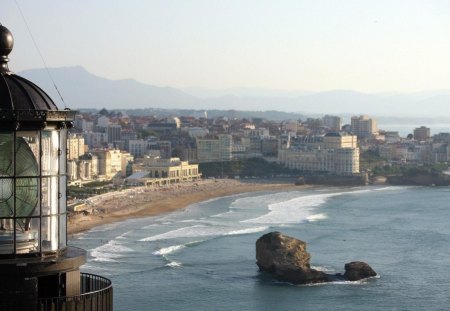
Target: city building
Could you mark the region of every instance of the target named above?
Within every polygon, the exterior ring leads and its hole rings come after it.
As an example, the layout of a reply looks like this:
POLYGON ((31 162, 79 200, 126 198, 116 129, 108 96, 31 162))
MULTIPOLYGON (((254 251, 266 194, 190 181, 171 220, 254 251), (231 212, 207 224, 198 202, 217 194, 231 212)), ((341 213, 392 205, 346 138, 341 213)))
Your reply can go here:
POLYGON ((397 143, 380 145, 378 148, 380 156, 390 162, 411 163, 431 163, 433 160, 433 145, 430 143, 418 143, 414 141, 409 141, 405 142, 401 142, 397 143))
POLYGON ((120 141, 121 141, 122 137, 121 132, 122 134, 122 128, 120 125, 116 124, 109 124, 107 127, 107 140, 108 144, 114 145, 115 142, 120 141))
POLYGON ((148 186, 169 184, 174 183, 197 180, 201 178, 201 174, 198 168, 198 164, 191 164, 186 161, 182 161, 178 158, 172 158, 164 159, 157 157, 144 157, 139 166, 139 170, 125 179, 125 184, 136 185, 144 185, 148 186))
POLYGON ((83 135, 85 142, 91 150, 91 148, 100 148, 107 147, 108 143, 108 138, 107 133, 101 132, 84 132, 83 135))
POLYGON ((166 159, 158 158, 149 158, 143 158, 143 167, 149 174, 149 178, 173 178, 178 177, 182 181, 186 181, 200 178, 201 174, 199 175, 198 164, 191 164, 186 161, 182 161, 178 158, 170 158, 166 159))
POLYGON ((98 159, 98 171, 99 177, 106 179, 110 179, 112 178, 122 171, 122 155, 120 150, 114 149, 101 149, 99 150, 93 150, 92 152, 98 159))
POLYGON ((422 126, 418 128, 415 128, 413 131, 413 135, 415 140, 420 142, 421 141, 425 141, 429 139, 430 137, 430 128, 424 127, 426 126, 422 126))
POLYGON ((375 119, 370 118, 366 115, 362 115, 360 116, 353 116, 351 119, 351 132, 359 138, 369 138, 373 135, 378 132, 377 121, 376 123, 375 119))
POLYGON ((230 161, 232 158, 232 146, 233 142, 232 140, 232 136, 227 134, 220 134, 215 138, 196 138, 197 152, 197 159, 198 163, 211 162, 226 161, 230 161))
POLYGON ((132 155, 137 158, 138 157, 142 157, 147 154, 148 146, 148 141, 143 139, 133 139, 129 140, 128 150, 130 153, 132 155))
POLYGON ((67 139, 68 156, 68 160, 75 160, 85 153, 86 149, 85 148, 85 142, 84 137, 78 134, 70 134, 67 139))
POLYGON ((324 148, 329 149, 350 148, 356 148, 358 147, 357 142, 357 136, 341 132, 331 132, 324 135, 322 144, 324 148))
POLYGON ((320 149, 300 150, 293 148, 281 149, 278 152, 278 163, 282 164, 292 169, 323 174, 350 175, 356 174, 360 172, 359 163, 359 148, 320 149))
POLYGON ((341 131, 342 122, 342 118, 338 116, 325 115, 322 119, 323 126, 326 127, 329 131, 333 132, 337 132, 341 131))

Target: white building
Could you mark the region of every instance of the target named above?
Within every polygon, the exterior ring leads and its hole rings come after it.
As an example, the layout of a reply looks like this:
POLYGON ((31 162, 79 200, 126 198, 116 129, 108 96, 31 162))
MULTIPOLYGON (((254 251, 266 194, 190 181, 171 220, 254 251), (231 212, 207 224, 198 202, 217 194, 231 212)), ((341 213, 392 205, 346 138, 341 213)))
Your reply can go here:
POLYGON ((292 169, 296 169, 304 171, 328 173, 340 175, 350 175, 360 173, 359 164, 359 148, 320 149, 300 150, 291 148, 289 149, 282 149, 278 150, 278 162, 292 169))

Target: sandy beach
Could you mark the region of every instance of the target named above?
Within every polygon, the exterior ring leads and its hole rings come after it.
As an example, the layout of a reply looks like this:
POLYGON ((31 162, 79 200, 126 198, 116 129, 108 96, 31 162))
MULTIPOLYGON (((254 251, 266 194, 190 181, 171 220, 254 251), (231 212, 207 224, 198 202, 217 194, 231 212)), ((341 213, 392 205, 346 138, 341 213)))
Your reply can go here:
POLYGON ((251 192, 267 190, 289 189, 300 188, 289 183, 272 183, 242 182, 238 180, 224 179, 217 179, 213 180, 203 180, 195 182, 180 183, 159 187, 140 187, 98 195, 87 200, 94 213, 87 215, 70 215, 68 223, 68 233, 69 237, 74 234, 85 231, 97 226, 131 218, 137 218, 149 216, 153 216, 182 209, 191 204, 218 197, 247 192, 251 192))

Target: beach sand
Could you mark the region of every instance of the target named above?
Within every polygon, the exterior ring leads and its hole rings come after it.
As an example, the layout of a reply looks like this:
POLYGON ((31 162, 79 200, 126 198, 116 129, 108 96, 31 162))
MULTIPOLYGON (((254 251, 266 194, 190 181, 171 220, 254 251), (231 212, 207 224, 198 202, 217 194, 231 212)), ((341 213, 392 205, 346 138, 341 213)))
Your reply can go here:
POLYGON ((226 179, 215 179, 181 183, 158 187, 138 187, 121 191, 112 192, 105 194, 93 197, 89 199, 90 205, 94 210, 93 214, 85 215, 70 215, 68 222, 68 232, 69 238, 74 234, 85 231, 97 226, 114 222, 125 220, 131 218, 137 218, 157 215, 170 212, 187 207, 188 205, 210 199, 234 194, 267 190, 292 189, 300 188, 290 183, 274 183, 242 182, 238 180, 226 179))

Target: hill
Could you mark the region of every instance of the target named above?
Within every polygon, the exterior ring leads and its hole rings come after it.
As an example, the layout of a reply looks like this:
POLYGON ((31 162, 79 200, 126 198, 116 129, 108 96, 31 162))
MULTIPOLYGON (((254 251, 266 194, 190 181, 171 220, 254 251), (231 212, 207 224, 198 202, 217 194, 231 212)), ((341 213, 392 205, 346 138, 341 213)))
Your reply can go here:
MULTIPOLYGON (((450 91, 442 90, 431 92, 370 94, 348 90, 336 90, 325 92, 315 92, 279 91, 260 89, 237 88, 217 91, 194 88, 182 90, 170 87, 161 87, 145 84, 133 79, 113 80, 97 76, 89 72, 81 66, 72 67, 50 68, 49 70, 64 99, 67 106, 73 109, 87 108, 98 109, 105 108, 110 109, 145 109, 150 108, 212 110, 240 110, 261 112, 271 110, 310 115, 336 114, 341 116, 350 115, 367 114, 377 117, 384 116, 408 118, 415 117, 443 117, 447 109, 447 105, 450 101, 450 91)), ((59 106, 64 107, 45 69, 34 69, 18 73, 41 86, 56 102, 59 106)))

